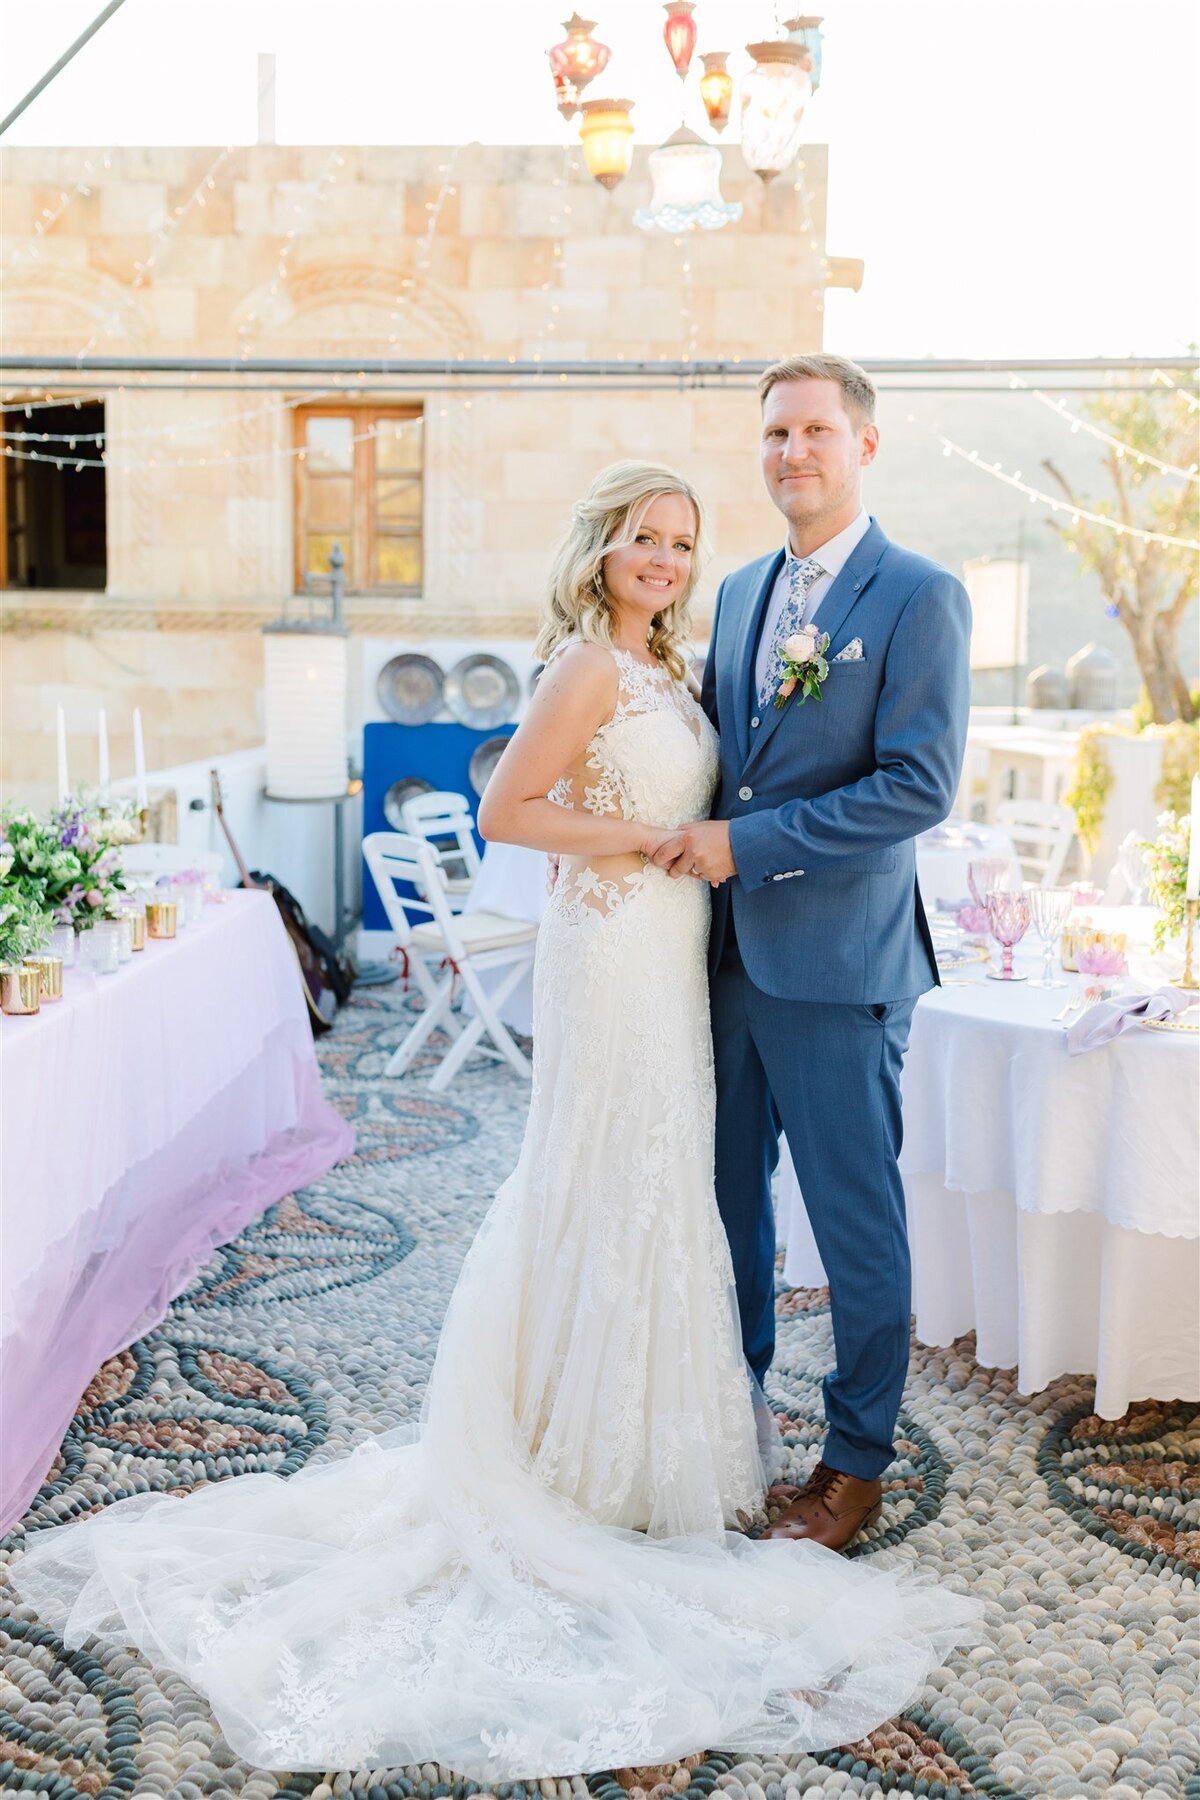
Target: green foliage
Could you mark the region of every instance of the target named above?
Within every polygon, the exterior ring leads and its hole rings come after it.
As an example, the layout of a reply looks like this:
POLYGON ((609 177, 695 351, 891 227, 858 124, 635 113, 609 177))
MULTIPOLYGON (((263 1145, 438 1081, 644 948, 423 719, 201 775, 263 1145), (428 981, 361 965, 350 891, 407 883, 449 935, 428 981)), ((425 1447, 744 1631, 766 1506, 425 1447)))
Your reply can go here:
POLYGON ((1078 835, 1089 855, 1095 852, 1099 844, 1105 804, 1113 779, 1111 767, 1103 753, 1100 740, 1110 732, 1102 724, 1093 724, 1081 730, 1069 788, 1063 794, 1063 803, 1074 810, 1078 835))
POLYGON ((1161 950, 1168 939, 1182 931, 1186 917, 1185 894, 1192 822, 1189 815, 1179 816, 1173 811, 1167 811, 1159 817, 1159 834, 1154 840, 1142 842, 1148 869, 1148 895, 1151 902, 1162 910, 1154 929, 1154 949, 1161 950))
POLYGON ((53 915, 34 894, 25 891, 6 878, 0 885, 0 964, 19 965, 23 958, 42 948, 49 939, 54 922, 53 915))
POLYGON ((1064 513, 1048 522, 1086 571, 1097 573, 1106 599, 1130 635, 1144 680, 1150 718, 1159 723, 1196 717, 1198 699, 1190 694, 1179 663, 1177 645, 1181 623, 1196 596, 1198 565, 1195 551, 1187 547, 1200 533, 1200 488, 1192 478, 1200 464, 1199 414, 1186 391, 1165 386, 1146 388, 1126 385, 1100 393, 1085 405, 1086 416, 1126 448, 1106 445, 1098 462, 1109 489, 1098 494, 1082 494, 1048 459, 1044 464, 1065 497, 1064 513), (1178 542, 1152 542, 1132 534, 1135 529, 1154 532, 1178 542), (1110 521, 1117 529, 1082 518, 1083 510, 1110 521), (1147 459, 1152 457, 1180 473, 1169 473, 1147 459))

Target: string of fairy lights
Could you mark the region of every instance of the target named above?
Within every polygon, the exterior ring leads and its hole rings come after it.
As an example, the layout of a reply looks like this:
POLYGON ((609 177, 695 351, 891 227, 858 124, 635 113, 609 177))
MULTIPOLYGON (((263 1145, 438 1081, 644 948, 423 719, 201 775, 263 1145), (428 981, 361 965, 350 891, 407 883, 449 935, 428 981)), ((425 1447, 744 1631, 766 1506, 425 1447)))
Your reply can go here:
MULTIPOLYGON (((121 431, 57 432, 0 428, 4 457, 74 469, 145 470, 193 469, 307 459, 305 445, 277 444, 258 450, 178 456, 151 453, 138 460, 114 454, 129 443, 173 443, 179 436, 282 415, 354 391, 332 386, 216 417, 141 424, 121 431), (80 454, 80 446, 97 447, 97 455, 80 454)), ((334 148, 308 195, 312 208, 293 200, 294 223, 278 241, 273 279, 237 325, 241 360, 248 359, 252 340, 285 284, 293 250, 339 178, 347 158, 334 148)), ((944 455, 958 457, 1024 495, 1030 502, 1125 537, 1198 550, 1200 543, 1096 513, 1039 489, 976 452, 939 435, 944 455)), ((546 299, 532 362, 543 364, 559 325, 572 182, 580 167, 569 144, 561 171, 552 181, 550 271, 540 287, 546 299)), ((235 148, 226 144, 209 165, 189 194, 160 218, 144 257, 135 260, 125 292, 135 294, 159 272, 172 240, 194 208, 204 208, 235 148)), ((425 202, 426 224, 414 247, 411 272, 400 278, 388 324, 399 327, 431 266, 434 242, 449 199, 455 195, 459 147, 438 168, 440 184, 434 198, 425 202)), ((1130 444, 1014 373, 1008 383, 1057 415, 1074 433, 1083 431, 1107 446, 1117 457, 1184 481, 1200 483, 1200 466, 1181 467, 1130 444)), ((40 245, 77 198, 92 193, 97 164, 89 157, 77 182, 35 220, 33 243, 9 259, 10 270, 40 253, 40 245)), ((673 240, 680 253, 681 360, 686 366, 697 358, 697 324, 690 243, 682 234, 673 240)), ((800 201, 800 231, 827 281, 829 266, 814 223, 803 158, 799 160, 792 188, 800 201)), ((31 425, 35 411, 72 405, 79 411, 88 403, 81 397, 45 393, 41 399, 20 393, 0 395, 0 407, 20 408, 31 425)), ((1180 397, 1192 413, 1200 409, 1200 401, 1161 369, 1153 371, 1153 382, 1180 397)), ((73 360, 81 365, 113 318, 106 314, 73 360)), ((434 409, 440 418, 473 406, 469 398, 434 409)), ((385 428, 390 433, 422 424, 420 415, 410 420, 389 420, 385 428)), ((381 434, 374 424, 351 439, 358 444, 381 434)), ((400 343, 400 329, 388 332, 388 345, 400 343)), ((110 171, 113 159, 106 154, 100 167, 110 171)), ((156 391, 141 381, 133 391, 156 391)), ((560 385, 571 379, 560 371, 560 385)))
POLYGON ((987 463, 975 450, 968 450, 951 439, 938 435, 945 457, 957 456, 1026 496, 1030 502, 1044 504, 1055 514, 1066 513, 1073 524, 1084 522, 1107 529, 1119 537, 1127 537, 1200 552, 1200 541, 1191 540, 1133 525, 1106 515, 1093 512, 1068 500, 1048 494, 1024 482, 1021 471, 1013 473, 1004 470, 999 463, 987 463))
POLYGON ((1071 411, 1062 401, 1031 386, 1014 374, 1009 381, 1010 389, 1023 391, 1068 422, 1073 433, 1083 431, 1112 448, 1119 459, 1129 459, 1139 466, 1150 466, 1166 474, 1194 483, 1200 483, 1200 464, 1193 463, 1186 469, 1159 459, 1149 452, 1130 445, 1093 422, 1071 411))

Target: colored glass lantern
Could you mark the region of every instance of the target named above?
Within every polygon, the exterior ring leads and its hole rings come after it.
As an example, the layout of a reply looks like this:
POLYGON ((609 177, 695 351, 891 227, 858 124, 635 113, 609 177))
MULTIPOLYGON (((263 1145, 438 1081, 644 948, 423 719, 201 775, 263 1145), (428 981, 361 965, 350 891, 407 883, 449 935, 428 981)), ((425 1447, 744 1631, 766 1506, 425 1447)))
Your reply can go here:
POLYGON ((677 73, 681 79, 686 79, 696 44, 697 28, 693 17, 695 0, 667 0, 664 9, 668 16, 663 29, 664 42, 677 73))
POLYGON ((787 39, 779 39, 745 46, 755 65, 743 80, 740 97, 741 107, 742 150, 748 164, 766 183, 790 164, 801 144, 805 106, 812 93, 812 82, 807 66, 812 57, 805 46, 787 39))
POLYGON ((569 121, 579 111, 579 91, 571 81, 565 76, 552 72, 556 99, 556 107, 562 117, 569 121))
POLYGON ((701 61, 704 71, 700 81, 700 91, 710 125, 719 133, 723 131, 729 120, 734 94, 734 81, 727 68, 728 51, 719 51, 701 55, 701 61))
POLYGON ((575 102, 593 78, 605 69, 612 51, 592 37, 595 24, 575 13, 562 25, 568 37, 547 52, 557 90, 561 80, 575 90, 575 102))
POLYGON ((628 172, 632 162, 634 129, 630 118, 633 102, 619 99, 595 99, 581 103, 580 137, 589 174, 610 191, 616 187, 628 172))
POLYGON ((819 88, 821 79, 823 35, 820 28, 823 22, 821 16, 800 15, 785 21, 783 27, 791 40, 800 44, 807 52, 810 60, 805 67, 810 76, 814 93, 819 88))
POLYGON ((635 223, 644 230, 660 229, 675 233, 696 228, 713 230, 741 217, 742 205, 725 202, 720 191, 721 151, 684 126, 649 156, 648 163, 653 183, 651 206, 634 212, 635 223))

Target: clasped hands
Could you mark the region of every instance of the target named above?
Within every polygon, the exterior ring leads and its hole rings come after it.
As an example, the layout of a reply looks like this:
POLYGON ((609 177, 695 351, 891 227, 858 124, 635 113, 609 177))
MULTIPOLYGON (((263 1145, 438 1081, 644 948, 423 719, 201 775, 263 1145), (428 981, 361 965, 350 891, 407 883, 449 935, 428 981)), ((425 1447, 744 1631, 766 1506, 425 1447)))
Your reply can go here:
POLYGON ((642 849, 648 861, 663 869, 674 878, 688 875, 708 881, 714 889, 736 873, 730 842, 729 821, 725 820, 700 821, 675 831, 649 831, 642 849))

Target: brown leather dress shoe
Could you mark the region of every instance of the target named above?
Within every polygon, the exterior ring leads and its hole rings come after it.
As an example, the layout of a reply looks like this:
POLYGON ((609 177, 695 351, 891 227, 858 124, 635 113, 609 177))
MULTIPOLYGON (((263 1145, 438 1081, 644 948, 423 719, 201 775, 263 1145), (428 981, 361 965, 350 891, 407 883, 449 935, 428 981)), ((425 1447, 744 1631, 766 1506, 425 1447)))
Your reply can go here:
POLYGON ((759 1534, 764 1538, 814 1541, 834 1550, 843 1551, 860 1532, 878 1519, 882 1511, 882 1488, 880 1480, 863 1480, 831 1468, 820 1461, 809 1479, 793 1501, 759 1534))

